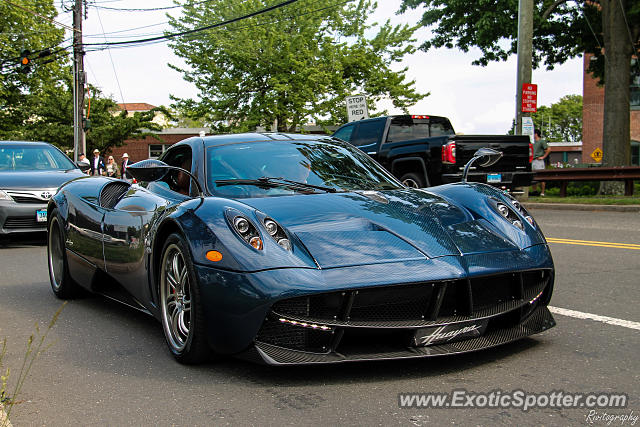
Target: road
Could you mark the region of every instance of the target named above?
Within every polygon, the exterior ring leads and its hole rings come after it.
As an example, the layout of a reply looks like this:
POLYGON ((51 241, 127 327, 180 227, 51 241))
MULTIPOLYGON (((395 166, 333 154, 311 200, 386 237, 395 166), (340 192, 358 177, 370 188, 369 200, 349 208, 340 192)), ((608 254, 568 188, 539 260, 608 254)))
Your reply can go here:
MULTIPOLYGON (((57 426, 68 425, 411 425, 571 425, 594 421, 594 425, 606 425, 606 419, 588 418, 589 409, 476 409, 405 409, 398 406, 399 392, 447 392, 463 388, 476 392, 523 390, 534 393, 562 390, 576 393, 603 392, 627 393, 630 399, 627 409, 599 410, 610 415, 640 415, 640 333, 632 327, 640 322, 640 251, 631 246, 609 247, 567 243, 550 243, 556 266, 556 286, 551 306, 627 321, 621 326, 600 321, 555 314, 558 326, 546 332, 496 349, 444 358, 313 367, 271 368, 234 360, 224 360, 197 367, 182 366, 175 362, 166 349, 160 325, 148 316, 95 296, 68 302, 46 341, 52 344, 34 365, 11 416, 14 426, 41 425, 57 426)), ((6 337, 8 350, 3 364, 12 368, 10 377, 16 379, 27 339, 38 322, 42 331, 60 305, 49 288, 46 264, 46 249, 42 241, 21 239, 0 247, 0 337, 6 337)), ((633 213, 534 210, 533 214, 549 238, 629 244, 640 244, 640 215, 633 213)))

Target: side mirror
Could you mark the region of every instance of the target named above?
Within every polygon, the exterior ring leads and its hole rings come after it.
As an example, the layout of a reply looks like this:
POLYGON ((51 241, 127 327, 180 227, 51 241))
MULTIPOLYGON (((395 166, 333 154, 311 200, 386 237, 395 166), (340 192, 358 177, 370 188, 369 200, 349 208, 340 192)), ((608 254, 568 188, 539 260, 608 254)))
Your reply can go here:
POLYGON ((84 172, 89 171, 87 170, 91 169, 91 165, 87 163, 81 162, 76 162, 75 164, 77 168, 84 172))
POLYGON ((131 164, 127 168, 127 173, 138 181, 144 181, 146 182, 157 181, 165 177, 169 170, 176 170, 186 174, 191 178, 197 188, 200 198, 204 198, 204 194, 200 184, 194 175, 190 172, 182 168, 168 165, 160 160, 152 159, 148 159, 131 164))
POLYGON ((469 170, 471 165, 475 162, 479 160, 480 161, 479 166, 482 167, 488 167, 496 163, 503 156, 502 152, 489 148, 483 147, 485 148, 481 148, 475 152, 473 158, 467 162, 464 168, 463 174, 461 182, 466 183, 469 170))

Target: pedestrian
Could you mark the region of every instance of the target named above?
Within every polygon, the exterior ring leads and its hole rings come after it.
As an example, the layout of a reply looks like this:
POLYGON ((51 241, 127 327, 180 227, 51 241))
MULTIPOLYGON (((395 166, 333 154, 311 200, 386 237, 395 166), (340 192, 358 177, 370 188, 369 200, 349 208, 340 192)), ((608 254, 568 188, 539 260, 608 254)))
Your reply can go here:
POLYGON ((78 158, 78 164, 86 165, 87 167, 87 169, 82 171, 85 172, 83 173, 89 174, 90 162, 86 157, 84 153, 79 153, 78 158))
POLYGON ((109 156, 107 160, 106 167, 105 166, 106 174, 109 177, 120 178, 120 172, 119 168, 117 164, 114 160, 114 156, 109 156))
POLYGON ((94 149, 93 154, 94 152, 94 157, 91 161, 91 175, 95 176, 104 175, 105 173, 105 165, 103 157, 100 156, 100 152, 98 149, 94 149))
POLYGON ((127 173, 127 169, 129 164, 129 157, 127 153, 125 152, 122 156, 121 168, 120 168, 122 180, 123 179, 127 181, 130 182, 132 181, 132 177, 127 173))
MULTIPOLYGON (((535 129, 534 134, 533 154, 532 169, 533 171, 538 170, 545 170, 545 159, 550 155, 551 149, 548 144, 546 140, 542 137, 542 133, 539 129, 535 129)), ((539 182, 541 186, 540 196, 545 196, 545 182, 539 182)), ((538 182, 532 188, 532 190, 537 188, 538 182)))

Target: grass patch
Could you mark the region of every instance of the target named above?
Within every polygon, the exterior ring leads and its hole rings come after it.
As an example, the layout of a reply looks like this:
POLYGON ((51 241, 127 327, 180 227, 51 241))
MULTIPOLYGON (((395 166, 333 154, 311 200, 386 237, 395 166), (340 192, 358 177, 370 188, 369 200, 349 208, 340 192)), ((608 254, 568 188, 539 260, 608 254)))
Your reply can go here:
POLYGON ((535 197, 529 197, 527 201, 537 203, 551 203, 574 204, 584 204, 607 205, 640 205, 640 195, 628 196, 571 196, 563 197, 546 195, 545 197, 533 196, 535 197))

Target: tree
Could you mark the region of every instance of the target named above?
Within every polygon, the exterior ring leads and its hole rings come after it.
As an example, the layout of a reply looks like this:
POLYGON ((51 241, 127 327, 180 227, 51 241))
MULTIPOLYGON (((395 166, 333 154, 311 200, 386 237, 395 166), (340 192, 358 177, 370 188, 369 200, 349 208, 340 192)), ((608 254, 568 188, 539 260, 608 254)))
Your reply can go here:
MULTIPOLYGON (((279 131, 293 131, 309 120, 341 123, 346 121, 345 95, 365 93, 371 107, 382 98, 390 98, 394 105, 405 110, 427 95, 418 93, 413 89, 414 81, 406 82, 406 68, 392 71, 391 66, 415 50, 412 37, 415 28, 407 26, 392 26, 388 21, 383 25, 366 25, 367 18, 377 6, 368 0, 349 3, 333 0, 322 5, 310 0, 301 0, 292 5, 274 10, 269 13, 218 28, 184 36, 170 43, 176 54, 184 59, 190 68, 171 67, 183 73, 185 80, 194 83, 200 93, 199 100, 174 98, 179 108, 192 118, 204 120, 206 124, 220 131, 245 131, 260 126, 270 129, 275 122, 279 131)), ((239 17, 275 4, 274 0, 220 0, 213 2, 185 2, 181 18, 169 20, 175 30, 184 31, 239 17)))
POLYGON ((582 137, 582 96, 578 95, 568 95, 563 97, 556 103, 546 106, 539 107, 537 113, 532 114, 535 128, 543 130, 547 140, 552 142, 575 141, 580 141, 582 137))
MULTIPOLYGON (((534 0, 533 66, 537 66, 543 62, 549 69, 587 51, 596 54, 595 60, 591 61, 589 69, 594 75, 606 80, 604 116, 603 162, 610 166, 630 164, 630 65, 633 53, 637 53, 640 46, 640 0, 589 0, 567 3, 567 0, 534 0)), ((402 0, 401 12, 424 5, 425 10, 420 23, 424 26, 433 26, 433 38, 424 42, 420 49, 427 50, 432 47, 458 48, 466 52, 473 46, 480 48, 481 57, 473 62, 477 65, 485 65, 492 61, 506 60, 509 55, 516 52, 517 40, 517 0, 486 0, 474 2, 472 8, 467 0, 402 0)))
MULTIPOLYGON (((67 50, 63 46, 64 32, 49 21, 56 19, 56 11, 51 0, 34 0, 27 3, 29 11, 5 2, 0 2, 0 50, 3 54, 0 76, 0 139, 35 140, 50 142, 64 149, 71 149, 73 145, 73 119, 72 74, 67 50), (20 53, 25 50, 31 51, 32 66, 28 73, 20 73, 20 53)), ((87 133, 87 146, 104 151, 114 146, 122 145, 125 139, 152 135, 149 131, 160 130, 160 126, 152 122, 155 112, 159 110, 169 115, 162 107, 148 112, 135 113, 133 117, 128 117, 126 112, 118 113, 117 104, 112 99, 103 97, 96 88, 91 88, 92 97, 90 115, 92 126, 87 133)))

